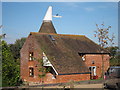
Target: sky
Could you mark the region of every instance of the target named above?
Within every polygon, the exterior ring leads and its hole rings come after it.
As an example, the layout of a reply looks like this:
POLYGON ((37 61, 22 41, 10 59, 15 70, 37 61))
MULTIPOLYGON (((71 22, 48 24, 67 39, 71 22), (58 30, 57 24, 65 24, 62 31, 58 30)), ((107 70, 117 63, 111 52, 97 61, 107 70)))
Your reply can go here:
POLYGON ((2 21, 3 29, 2 27, 3 33, 6 33, 6 38, 3 40, 5 40, 9 43, 14 43, 16 39, 19 39, 23 37, 27 37, 28 36, 30 32, 38 32, 43 20, 45 14, 49 5, 53 7, 53 15, 58 14, 62 16, 62 18, 53 18, 53 20, 52 21, 58 34, 67 34, 84 35, 86 36, 97 43, 98 39, 94 37, 94 31, 97 30, 96 25, 96 24, 101 25, 104 21, 104 23, 106 27, 111 26, 113 27, 110 30, 110 36, 111 36, 113 32, 115 36, 114 43, 115 41, 115 45, 118 45, 118 2, 2 2, 2 21))
POLYGON ((118 2, 120 0, 0 0, 3 2, 118 2))

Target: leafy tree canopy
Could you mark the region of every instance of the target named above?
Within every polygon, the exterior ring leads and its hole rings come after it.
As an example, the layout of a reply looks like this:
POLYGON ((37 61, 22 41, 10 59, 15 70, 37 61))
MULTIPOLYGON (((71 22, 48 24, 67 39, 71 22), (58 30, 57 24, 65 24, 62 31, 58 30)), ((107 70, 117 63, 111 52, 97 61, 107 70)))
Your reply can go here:
POLYGON ((2 41, 2 86, 15 86, 19 79, 19 65, 16 64, 13 56, 10 50, 10 48, 5 41, 2 41))
POLYGON ((112 57, 113 55, 113 57, 117 54, 117 50, 120 49, 116 46, 110 46, 112 47, 108 47, 105 49, 109 50, 109 51, 112 57))
POLYGON ((116 46, 113 47, 112 45, 112 47, 108 47, 105 49, 109 50, 111 57, 110 62, 110 66, 120 66, 120 52, 117 50, 120 49, 116 46))
POLYGON ((10 45, 10 49, 12 53, 14 58, 16 59, 20 58, 20 51, 26 39, 27 38, 20 38, 22 39, 17 39, 14 44, 10 44, 9 47, 10 45))

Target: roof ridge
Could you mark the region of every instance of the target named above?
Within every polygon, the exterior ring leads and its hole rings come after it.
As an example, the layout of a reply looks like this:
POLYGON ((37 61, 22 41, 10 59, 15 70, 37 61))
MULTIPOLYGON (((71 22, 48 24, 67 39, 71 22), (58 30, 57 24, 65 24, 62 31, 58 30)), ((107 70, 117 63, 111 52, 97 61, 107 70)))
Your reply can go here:
POLYGON ((37 34, 42 35, 40 34, 45 35, 54 35, 67 36, 80 36, 87 37, 85 35, 81 35, 69 34, 62 34, 50 33, 46 33, 34 32, 30 32, 30 34, 37 34))

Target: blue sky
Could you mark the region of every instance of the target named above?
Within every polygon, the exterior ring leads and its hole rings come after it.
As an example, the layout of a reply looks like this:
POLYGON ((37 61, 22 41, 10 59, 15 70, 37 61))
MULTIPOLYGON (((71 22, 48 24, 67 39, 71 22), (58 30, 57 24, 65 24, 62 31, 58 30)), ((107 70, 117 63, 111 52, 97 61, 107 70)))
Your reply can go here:
POLYGON ((53 6, 53 15, 57 14, 57 13, 63 17, 61 18, 53 18, 53 23, 56 29, 57 33, 62 34, 70 34, 85 35, 92 40, 96 42, 97 42, 97 38, 94 37, 94 32, 96 29, 95 23, 100 24, 104 22, 107 28, 109 25, 113 27, 110 30, 110 34, 111 36, 113 32, 114 33, 116 37, 114 41, 116 46, 118 43, 118 3, 116 2, 52 2, 54 3, 46 2, 16 2, 18 3, 10 2, 2 2, 2 23, 4 27, 3 28, 3 33, 6 33, 7 35, 5 39, 8 43, 14 43, 15 40, 20 38, 22 37, 26 37, 28 36, 30 32, 38 32, 47 9, 49 5, 53 6))

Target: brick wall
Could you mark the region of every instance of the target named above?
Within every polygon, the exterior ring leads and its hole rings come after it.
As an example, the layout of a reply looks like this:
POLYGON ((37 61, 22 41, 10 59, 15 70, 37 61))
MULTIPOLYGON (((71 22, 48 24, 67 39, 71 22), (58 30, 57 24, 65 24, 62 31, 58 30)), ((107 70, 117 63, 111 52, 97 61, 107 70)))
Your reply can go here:
POLYGON ((39 56, 39 61, 42 57, 42 52, 38 45, 36 41, 35 41, 33 36, 28 36, 28 39, 27 37, 26 41, 21 50, 20 53, 21 57, 20 55, 20 62, 21 60, 20 65, 20 72, 21 78, 25 81, 30 81, 39 82, 40 81, 38 75, 39 74, 38 69, 38 58, 39 56), (34 77, 29 77, 29 69, 30 67, 34 68, 34 77), (29 52, 34 52, 34 60, 33 61, 29 61, 29 52))
POLYGON ((85 55, 85 63, 88 67, 91 66, 96 66, 96 73, 99 78, 101 77, 102 73, 102 56, 103 58, 104 68, 104 73, 109 67, 109 60, 110 56, 108 54, 104 54, 103 56, 101 54, 96 54, 90 55, 92 54, 89 54, 85 55), (91 63, 94 61, 94 64, 91 63))
POLYGON ((72 75, 61 75, 57 76, 57 78, 58 80, 56 81, 64 83, 65 82, 75 81, 79 81, 90 80, 90 74, 74 74, 72 75))
POLYGON ((58 83, 64 83, 74 81, 79 81, 90 80, 90 75, 88 74, 80 74, 66 75, 56 75, 56 78, 53 78, 53 75, 51 73, 47 73, 45 77, 41 78, 37 76, 36 78, 36 76, 32 77, 27 77, 29 78, 25 77, 24 77, 27 82, 35 84, 41 84, 43 80, 44 85, 45 84, 49 84, 58 83))
POLYGON ((37 59, 38 61, 38 57, 41 58, 42 58, 42 52, 37 43, 34 39, 34 37, 29 35, 23 47, 20 52, 21 54, 21 62, 20 71, 22 72, 20 72, 22 80, 25 81, 33 83, 42 83, 40 82, 45 81, 43 82, 47 84, 50 83, 61 83, 73 81, 89 80, 90 79, 90 75, 88 74, 77 74, 75 75, 76 74, 72 75, 56 75, 56 78, 54 79, 52 74, 51 73, 47 73, 45 77, 43 78, 41 78, 38 76, 40 73, 38 70, 39 67, 37 66, 39 65, 37 59), (29 74, 29 67, 35 68, 34 69, 34 77, 30 77, 29 74), (34 52, 34 56, 35 60, 31 61, 29 61, 29 52, 34 52))
MULTIPOLYGON (((53 80, 53 75, 51 73, 47 73, 46 76, 47 77, 42 78, 42 79, 38 76, 40 72, 38 70, 38 57, 40 61, 41 58, 42 60, 42 52, 38 45, 36 41, 35 41, 33 36, 28 36, 28 37, 23 47, 20 52, 21 54, 21 61, 20 72, 22 80, 29 82, 37 83, 41 83, 43 79, 44 83, 48 84, 49 83, 62 83, 66 82, 75 81, 88 80, 90 79, 90 75, 88 74, 81 74, 65 75, 57 75, 55 80, 54 78, 53 80), (34 77, 29 77, 29 67, 33 67, 34 69, 34 77), (31 61, 29 61, 29 52, 34 52, 34 56, 35 60, 31 61)), ((102 56, 100 54, 96 54, 92 55, 93 54, 88 54, 86 55, 85 56, 85 61, 84 61, 86 65, 86 66, 90 67, 88 66, 96 66, 97 68, 97 72, 96 72, 99 78, 100 76, 101 78, 102 62, 102 56), (92 64, 92 62, 94 59, 94 64, 92 64)), ((104 70, 106 71, 108 69, 109 65, 109 55, 105 55, 103 56, 104 58, 104 70)))

